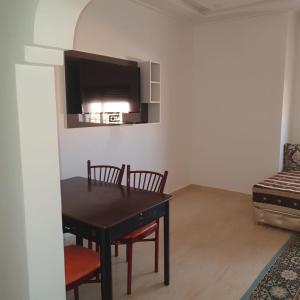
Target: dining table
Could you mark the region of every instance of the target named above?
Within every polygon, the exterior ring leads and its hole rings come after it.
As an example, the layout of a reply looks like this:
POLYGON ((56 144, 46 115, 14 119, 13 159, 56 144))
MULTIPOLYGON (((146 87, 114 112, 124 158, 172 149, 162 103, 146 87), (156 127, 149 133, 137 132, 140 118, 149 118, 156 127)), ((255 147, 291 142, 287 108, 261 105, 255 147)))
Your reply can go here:
POLYGON ((61 192, 62 208, 63 230, 76 235, 76 243, 82 246, 84 238, 98 243, 100 247, 101 275, 101 292, 102 300, 113 300, 111 248, 112 243, 127 234, 149 223, 162 217, 164 226, 163 228, 164 260, 164 285, 170 285, 170 256, 169 227, 169 202, 172 197, 172 195, 153 192, 132 188, 126 186, 102 182, 95 180, 89 180, 83 177, 73 177, 61 181, 61 192))

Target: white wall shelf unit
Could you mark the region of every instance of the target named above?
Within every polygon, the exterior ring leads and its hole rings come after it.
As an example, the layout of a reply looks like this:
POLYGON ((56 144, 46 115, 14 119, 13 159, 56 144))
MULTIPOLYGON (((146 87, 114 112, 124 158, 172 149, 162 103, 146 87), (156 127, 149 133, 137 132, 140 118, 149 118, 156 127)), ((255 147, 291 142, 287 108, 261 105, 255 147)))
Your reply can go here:
POLYGON ((148 123, 160 123, 160 114, 161 108, 160 110, 161 96, 161 68, 160 63, 151 61, 141 62, 139 66, 141 71, 141 99, 142 103, 148 103, 148 123))

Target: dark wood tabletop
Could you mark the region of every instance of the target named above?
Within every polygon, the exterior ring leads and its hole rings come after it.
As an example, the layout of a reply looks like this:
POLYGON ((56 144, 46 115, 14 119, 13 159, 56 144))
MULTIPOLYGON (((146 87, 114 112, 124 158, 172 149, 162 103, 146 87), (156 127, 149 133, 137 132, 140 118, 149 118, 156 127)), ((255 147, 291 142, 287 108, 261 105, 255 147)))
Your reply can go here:
POLYGON ((75 219, 82 223, 96 228, 103 229, 111 227, 120 222, 130 218, 170 199, 171 195, 149 192, 133 189, 128 189, 127 187, 118 185, 105 183, 97 181, 93 181, 89 185, 87 178, 79 177, 75 177, 61 181, 62 209, 63 216, 75 219))

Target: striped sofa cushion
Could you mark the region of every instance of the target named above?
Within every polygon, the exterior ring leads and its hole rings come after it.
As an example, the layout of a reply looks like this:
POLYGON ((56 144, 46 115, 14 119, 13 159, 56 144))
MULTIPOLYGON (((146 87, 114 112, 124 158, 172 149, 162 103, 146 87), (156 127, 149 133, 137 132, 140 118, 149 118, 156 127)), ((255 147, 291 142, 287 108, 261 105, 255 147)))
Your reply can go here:
POLYGON ((254 206, 261 208, 269 209, 282 212, 300 215, 300 171, 292 171, 290 172, 280 172, 273 176, 253 186, 253 198, 254 206))

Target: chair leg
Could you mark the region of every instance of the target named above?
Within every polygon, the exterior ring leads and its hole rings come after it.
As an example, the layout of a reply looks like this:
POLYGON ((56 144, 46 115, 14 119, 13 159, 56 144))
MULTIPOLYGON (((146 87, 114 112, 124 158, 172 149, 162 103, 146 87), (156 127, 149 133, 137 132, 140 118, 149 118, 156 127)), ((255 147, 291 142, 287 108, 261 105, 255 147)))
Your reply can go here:
POLYGON ((158 272, 159 256, 159 227, 158 227, 155 232, 155 272, 158 272))
POLYGON ((79 300, 79 289, 80 288, 76 287, 74 289, 74 300, 79 300))
POLYGON ((127 256, 128 264, 127 285, 127 294, 129 295, 131 294, 132 276, 132 248, 133 244, 131 242, 126 245, 127 256))
POLYGON ((99 271, 96 276, 96 281, 100 281, 99 282, 101 281, 100 275, 100 271, 99 271))
POLYGON ((118 243, 115 243, 115 257, 118 257, 119 254, 118 249, 118 243))

